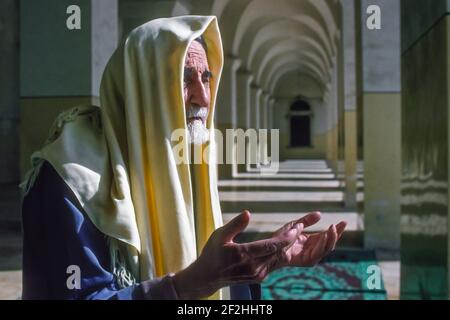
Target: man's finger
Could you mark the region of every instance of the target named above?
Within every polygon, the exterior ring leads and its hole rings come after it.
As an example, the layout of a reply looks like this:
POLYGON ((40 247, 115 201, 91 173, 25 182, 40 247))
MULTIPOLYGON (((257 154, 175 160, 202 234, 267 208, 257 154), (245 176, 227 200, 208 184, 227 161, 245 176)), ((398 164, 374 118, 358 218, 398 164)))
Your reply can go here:
POLYGON ((231 242, 232 242, 235 237, 240 233, 244 231, 248 225, 250 220, 250 212, 246 210, 245 209, 242 213, 234 218, 226 224, 220 228, 220 235, 221 239, 224 243, 231 242))
POLYGON ((330 252, 334 250, 337 240, 337 233, 335 225, 331 225, 328 231, 328 241, 325 255, 329 254, 330 252))
POLYGON ((274 234, 277 235, 281 233, 285 232, 293 228, 300 223, 304 225, 304 229, 316 223, 321 219, 321 215, 320 212, 312 212, 297 220, 292 221, 286 224, 275 232, 274 234))
POLYGON ((340 223, 336 225, 337 239, 338 240, 339 240, 343 233, 347 225, 348 224, 344 221, 340 222, 340 223))
POLYGON ((320 233, 318 241, 315 243, 315 247, 313 249, 313 254, 315 258, 322 256, 325 251, 326 246, 328 241, 328 230, 321 233, 320 233))
POLYGON ((303 230, 303 225, 299 224, 297 227, 287 231, 275 237, 268 239, 256 241, 239 245, 240 249, 244 252, 251 258, 255 258, 262 257, 274 254, 280 250, 288 248, 293 245, 303 230))
POLYGON ((306 228, 315 224, 321 219, 321 213, 319 212, 312 212, 310 213, 296 221, 295 224, 297 224, 301 223, 305 226, 303 227, 306 228))

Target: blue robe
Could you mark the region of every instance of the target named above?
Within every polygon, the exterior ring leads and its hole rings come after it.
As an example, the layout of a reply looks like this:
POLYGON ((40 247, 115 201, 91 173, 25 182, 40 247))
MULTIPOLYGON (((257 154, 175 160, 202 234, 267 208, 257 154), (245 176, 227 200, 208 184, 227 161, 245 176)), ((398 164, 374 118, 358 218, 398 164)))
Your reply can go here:
MULTIPOLYGON (((176 299, 177 297, 168 276, 139 283, 127 288, 117 288, 112 270, 106 236, 96 228, 84 212, 74 194, 50 164, 44 163, 33 187, 23 199, 22 210, 24 241, 23 239, 23 299, 116 299, 125 300, 148 299, 176 299), (69 266, 78 266, 80 271, 80 289, 73 288, 73 278, 68 279, 76 273, 69 266)), ((231 287, 231 299, 245 299, 258 298, 260 290, 259 286, 252 286, 240 285, 231 287)))

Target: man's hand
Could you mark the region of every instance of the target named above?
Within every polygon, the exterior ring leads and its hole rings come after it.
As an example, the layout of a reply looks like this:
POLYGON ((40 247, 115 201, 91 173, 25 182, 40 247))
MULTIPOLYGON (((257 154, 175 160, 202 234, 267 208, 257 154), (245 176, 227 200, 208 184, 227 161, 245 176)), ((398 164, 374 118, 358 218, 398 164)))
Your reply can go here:
MULTIPOLYGON (((318 263, 326 256, 334 250, 337 242, 345 230, 346 222, 343 221, 336 225, 332 225, 325 231, 319 233, 309 234, 300 234, 292 246, 287 250, 287 261, 283 266, 289 266, 308 267, 316 265, 318 263)), ((296 221, 292 221, 281 228, 274 233, 275 238, 278 234, 288 232, 288 230, 296 229, 296 225, 301 225, 306 228, 317 223, 321 218, 321 214, 318 212, 313 212, 296 221)))
POLYGON ((182 270, 174 276, 175 287, 181 299, 196 299, 206 297, 223 287, 237 283, 249 283, 262 281, 268 273, 280 265, 288 262, 286 252, 289 247, 297 240, 301 232, 301 224, 284 231, 280 231, 270 239, 242 244, 237 244, 232 240, 247 227, 250 219, 249 211, 244 212, 216 231, 212 234, 198 259, 186 269, 182 270))
POLYGON ((333 249, 345 227, 345 223, 341 223, 336 227, 332 226, 328 231, 312 235, 302 235, 303 228, 317 223, 320 219, 320 214, 312 213, 300 219, 287 224, 275 232, 271 238, 239 245, 232 240, 247 227, 250 219, 249 211, 244 212, 216 231, 212 234, 198 259, 187 268, 181 271, 174 276, 175 287, 181 299, 195 299, 207 297, 219 289, 232 284, 261 282, 269 273, 278 268, 286 266, 311 266, 318 262, 333 249))

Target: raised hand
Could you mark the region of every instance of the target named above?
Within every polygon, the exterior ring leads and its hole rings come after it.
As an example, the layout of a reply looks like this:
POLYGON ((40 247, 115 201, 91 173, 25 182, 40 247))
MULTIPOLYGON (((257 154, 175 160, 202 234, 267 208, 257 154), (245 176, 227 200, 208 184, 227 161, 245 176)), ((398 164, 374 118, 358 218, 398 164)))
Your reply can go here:
POLYGON ((335 226, 333 225, 326 231, 309 235, 303 233, 303 229, 317 223, 321 217, 319 212, 311 213, 300 219, 287 224, 275 232, 271 238, 248 243, 240 244, 234 242, 234 238, 248 226, 250 214, 247 210, 214 232, 208 240, 198 259, 187 268, 177 273, 174 277, 175 288, 182 299, 194 299, 206 297, 223 287, 233 284, 260 282, 271 272, 281 267, 290 266, 308 267, 316 264, 335 248, 336 243, 344 231, 346 223, 342 222, 335 226))
POLYGON ((190 299, 202 298, 212 294, 217 290, 230 284, 259 282, 263 280, 270 272, 288 262, 286 252, 295 242, 302 231, 300 225, 284 230, 279 230, 276 235, 268 239, 242 244, 234 243, 234 238, 248 226, 250 215, 249 211, 244 212, 216 231, 212 234, 198 259, 186 269, 176 274, 174 278, 175 286, 181 298, 190 299))
MULTIPOLYGON (((330 226, 326 231, 312 234, 307 234, 303 233, 299 234, 295 242, 287 249, 287 262, 282 266, 290 266, 307 267, 314 266, 335 249, 336 244, 344 231, 346 226, 346 222, 340 222, 339 224, 330 226)), ((315 224, 322 218, 319 212, 314 212, 305 216, 298 220, 290 222, 275 232, 273 236, 277 238, 279 234, 283 234, 291 230, 295 230, 298 225, 303 229, 315 224)))

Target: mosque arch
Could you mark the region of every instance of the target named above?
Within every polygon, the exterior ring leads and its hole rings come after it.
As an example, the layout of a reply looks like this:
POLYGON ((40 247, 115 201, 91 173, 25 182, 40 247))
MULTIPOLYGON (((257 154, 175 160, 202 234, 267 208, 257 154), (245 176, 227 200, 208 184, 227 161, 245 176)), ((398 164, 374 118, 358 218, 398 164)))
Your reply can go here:
POLYGON ((273 63, 269 67, 264 70, 259 81, 260 85, 264 88, 269 88, 275 74, 279 71, 282 66, 289 64, 293 64, 299 66, 313 74, 325 84, 329 82, 328 77, 321 68, 317 66, 315 61, 315 57, 308 53, 289 52, 282 55, 280 55, 279 59, 273 63))
POLYGON ((295 44, 298 48, 298 50, 311 50, 321 61, 325 68, 330 68, 332 63, 332 59, 319 43, 316 40, 306 36, 295 34, 287 34, 280 31, 279 34, 274 34, 272 37, 264 39, 263 42, 260 42, 257 49, 251 49, 256 51, 254 53, 250 52, 248 63, 248 69, 252 70, 256 70, 266 55, 270 55, 272 51, 281 48, 289 47, 295 44))
POLYGON ((299 72, 315 80, 320 86, 322 91, 325 92, 327 88, 326 84, 324 84, 323 80, 308 66, 301 64, 297 61, 286 61, 282 64, 281 64, 274 74, 272 76, 268 85, 268 91, 275 93, 274 90, 284 75, 290 72, 295 71, 299 72))
POLYGON ((283 68, 283 70, 275 76, 273 87, 271 89, 274 96, 279 97, 296 97, 301 96, 307 99, 318 99, 322 100, 326 89, 324 85, 312 75, 308 72, 298 67, 283 68))
POLYGON ((307 65, 312 69, 317 70, 318 75, 325 79, 329 76, 329 69, 322 65, 319 57, 309 50, 302 50, 305 48, 299 48, 294 44, 290 44, 285 48, 275 48, 271 51, 271 55, 267 54, 264 60, 259 67, 258 71, 256 74, 256 81, 262 83, 262 79, 264 79, 264 75, 272 75, 271 70, 281 62, 290 60, 291 59, 299 59, 299 63, 307 65))
POLYGON ((285 38, 296 39, 301 39, 304 41, 308 41, 312 46, 316 48, 317 52, 323 59, 325 64, 329 63, 333 54, 333 49, 329 43, 325 32, 319 24, 315 20, 308 16, 300 15, 299 16, 291 17, 284 19, 276 19, 266 24, 261 25, 254 33, 245 37, 244 43, 239 50, 239 55, 244 58, 244 62, 250 67, 258 54, 264 53, 262 46, 269 41, 273 39, 285 38))
POLYGON ((328 2, 323 0, 306 1, 286 0, 282 1, 254 0, 246 6, 245 10, 241 15, 237 25, 237 29, 232 48, 232 53, 237 53, 242 52, 241 46, 247 44, 249 38, 253 37, 257 30, 266 24, 278 18, 281 19, 292 18, 299 15, 313 17, 310 21, 314 20, 320 25, 318 33, 324 30, 328 31, 323 34, 328 37, 327 46, 331 46, 333 54, 335 50, 332 45, 335 41, 335 33, 338 32, 336 28, 337 24, 332 14, 328 2))

